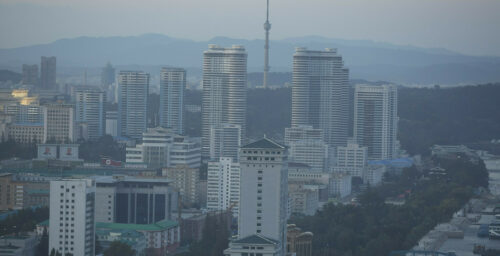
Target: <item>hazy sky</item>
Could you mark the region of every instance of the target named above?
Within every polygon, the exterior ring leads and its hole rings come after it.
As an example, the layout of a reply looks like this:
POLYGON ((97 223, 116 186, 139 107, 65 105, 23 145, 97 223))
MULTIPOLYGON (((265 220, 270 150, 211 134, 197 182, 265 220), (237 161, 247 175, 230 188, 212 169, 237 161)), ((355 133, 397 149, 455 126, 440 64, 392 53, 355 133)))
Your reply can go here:
MULTIPOLYGON (((49 42, 62 38, 69 38, 83 36, 137 35, 147 33, 160 33, 172 36, 198 40, 206 40, 215 36, 222 36, 251 39, 263 38, 263 25, 265 17, 265 0, 75 0, 0 0, 0 49, 49 42)), ((474 55, 500 55, 500 0, 271 0, 271 39, 278 39, 308 35, 318 35, 327 37, 349 39, 366 39, 406 45, 429 47, 439 47, 474 55)))

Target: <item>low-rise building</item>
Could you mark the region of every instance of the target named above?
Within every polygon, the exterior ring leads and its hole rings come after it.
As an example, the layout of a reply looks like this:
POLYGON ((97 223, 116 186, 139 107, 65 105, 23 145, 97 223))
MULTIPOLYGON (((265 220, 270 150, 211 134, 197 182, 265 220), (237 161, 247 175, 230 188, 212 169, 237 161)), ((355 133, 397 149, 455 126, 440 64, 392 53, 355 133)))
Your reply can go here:
POLYGON ((225 256, 231 256, 252 255, 269 256, 282 255, 283 253, 281 249, 281 243, 275 240, 264 236, 259 234, 255 234, 236 240, 230 241, 229 248, 223 251, 225 256))
POLYGON ((292 184, 288 183, 288 196, 290 199, 291 206, 290 207, 291 213, 301 214, 306 215, 314 215, 319 207, 319 187, 314 185, 292 184))
POLYGON ((180 244, 181 235, 178 223, 174 221, 164 220, 151 224, 135 224, 113 223, 108 223, 96 222, 96 228, 97 232, 102 234, 106 232, 125 232, 136 231, 142 233, 145 238, 145 249, 147 255, 163 255, 175 252, 180 244))
POLYGON ((329 185, 329 195, 332 196, 337 196, 342 198, 347 196, 351 194, 351 182, 352 176, 348 175, 349 174, 337 173, 333 173, 330 178, 329 185))
POLYGON ((145 255, 146 243, 146 238, 144 234, 138 231, 134 230, 126 230, 104 229, 97 229, 96 232, 96 238, 99 242, 103 249, 104 250, 108 248, 112 242, 117 241, 129 245, 132 249, 136 251, 136 255, 145 255))
POLYGON ((23 234, 8 235, 0 237, 0 256, 34 256, 36 247, 38 243, 38 240, 35 233, 27 233, 23 234))

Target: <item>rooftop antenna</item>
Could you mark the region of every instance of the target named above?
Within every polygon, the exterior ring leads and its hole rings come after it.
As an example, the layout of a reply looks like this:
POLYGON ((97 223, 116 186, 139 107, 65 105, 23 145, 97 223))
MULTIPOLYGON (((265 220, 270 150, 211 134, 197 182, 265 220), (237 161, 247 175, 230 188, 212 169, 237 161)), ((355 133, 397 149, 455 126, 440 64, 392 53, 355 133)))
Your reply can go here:
POLYGON ((267 0, 266 20, 264 24, 265 34, 265 54, 263 80, 263 87, 266 88, 268 87, 268 71, 270 70, 269 63, 269 32, 271 28, 271 24, 269 22, 269 0, 267 0))

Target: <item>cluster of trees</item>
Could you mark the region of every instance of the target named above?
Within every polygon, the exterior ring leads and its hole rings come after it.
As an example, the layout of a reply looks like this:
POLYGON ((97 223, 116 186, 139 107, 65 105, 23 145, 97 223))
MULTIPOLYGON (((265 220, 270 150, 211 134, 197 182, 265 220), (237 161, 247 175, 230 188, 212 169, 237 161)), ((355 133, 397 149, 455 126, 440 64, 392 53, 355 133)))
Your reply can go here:
POLYGON ((398 113, 400 117, 399 126, 399 138, 403 147, 412 154, 427 153, 430 146, 434 144, 460 144, 473 143, 484 140, 489 140, 499 137, 498 132, 500 128, 500 116, 498 112, 500 105, 498 98, 500 94, 500 84, 489 84, 488 85, 457 87, 444 89, 437 86, 433 88, 400 88, 399 95, 398 113))
POLYGON ((312 216, 294 216, 290 221, 305 230, 313 232, 313 247, 314 255, 338 255, 345 256, 358 255, 362 256, 387 255, 394 250, 404 250, 412 248, 418 240, 433 228, 436 224, 448 221, 454 213, 460 209, 472 196, 474 188, 487 185, 488 175, 482 163, 474 164, 466 159, 462 158, 455 160, 447 160, 437 159, 443 168, 447 169, 449 179, 420 179, 421 175, 415 168, 405 169, 402 176, 394 176, 390 178, 392 183, 374 188, 370 188, 359 197, 360 206, 348 205, 337 205, 329 204, 312 216), (385 204, 385 197, 400 195, 406 198, 406 203, 402 206, 397 206, 385 204))
POLYGON ((49 211, 48 207, 40 207, 42 208, 30 209, 32 208, 24 209, 20 210, 15 213, 10 215, 6 218, 0 222, 0 236, 15 233, 26 232, 34 230, 37 224, 49 218, 49 211))
POLYGON ((228 249, 228 239, 231 235, 227 216, 221 216, 223 215, 216 216, 208 215, 205 221, 205 225, 203 229, 203 239, 198 242, 192 242, 189 247, 189 251, 178 255, 181 256, 196 256, 200 255, 211 256, 218 256, 223 255, 223 250, 228 249))
POLYGON ((36 143, 27 144, 25 145, 16 143, 16 142, 12 140, 8 140, 0 143, 0 160, 11 159, 9 158, 17 157, 23 159, 32 159, 36 157, 36 143))
POLYGON ((115 160, 125 161, 125 148, 121 145, 114 141, 113 137, 109 135, 104 135, 96 141, 82 141, 79 147, 79 157, 86 161, 99 162, 102 156, 106 156, 111 158, 115 160))

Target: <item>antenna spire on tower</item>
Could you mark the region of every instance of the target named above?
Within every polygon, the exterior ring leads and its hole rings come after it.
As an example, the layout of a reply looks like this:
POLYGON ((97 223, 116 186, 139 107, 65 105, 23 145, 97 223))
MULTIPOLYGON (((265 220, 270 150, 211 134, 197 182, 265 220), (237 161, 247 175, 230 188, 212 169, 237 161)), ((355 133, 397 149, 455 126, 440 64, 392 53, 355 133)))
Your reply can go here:
POLYGON ((269 22, 269 0, 267 0, 266 18, 266 22, 264 23, 265 35, 265 55, 264 66, 263 83, 263 87, 267 89, 268 71, 270 70, 269 63, 269 32, 271 28, 271 24, 269 22))

